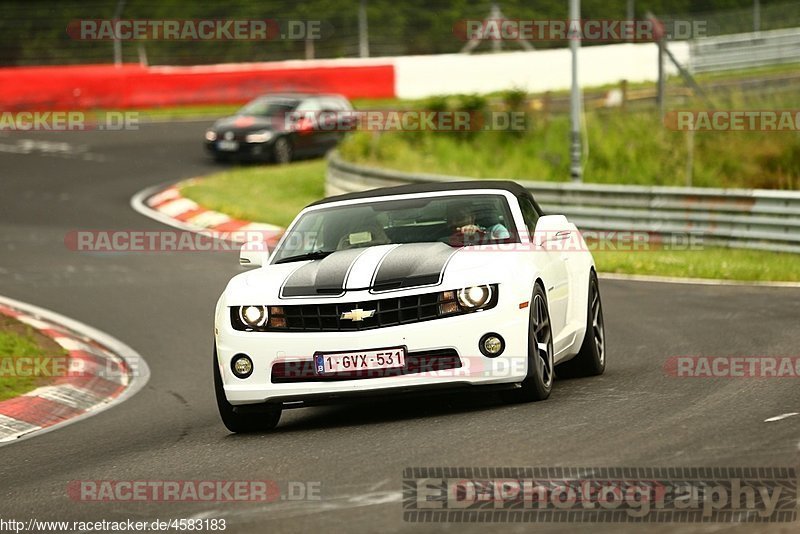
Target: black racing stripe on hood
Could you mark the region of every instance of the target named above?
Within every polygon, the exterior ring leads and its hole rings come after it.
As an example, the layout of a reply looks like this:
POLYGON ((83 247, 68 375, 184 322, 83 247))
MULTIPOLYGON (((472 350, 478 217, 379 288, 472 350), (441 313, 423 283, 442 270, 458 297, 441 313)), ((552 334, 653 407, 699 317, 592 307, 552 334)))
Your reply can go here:
POLYGON ((356 260, 366 249, 349 249, 335 252, 320 260, 311 261, 291 273, 285 281, 281 293, 281 297, 293 297, 334 296, 343 294, 346 280, 352 265, 356 260))
POLYGON ((444 243, 411 243, 398 246, 385 255, 374 276, 372 287, 373 291, 381 291, 437 284, 441 282, 447 263, 457 250, 444 243))

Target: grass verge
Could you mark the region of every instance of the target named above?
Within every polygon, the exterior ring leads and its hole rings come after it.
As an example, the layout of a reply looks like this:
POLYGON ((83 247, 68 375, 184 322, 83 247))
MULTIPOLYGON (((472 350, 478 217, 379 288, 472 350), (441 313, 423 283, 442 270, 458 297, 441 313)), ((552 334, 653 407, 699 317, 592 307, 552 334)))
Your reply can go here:
POLYGON ((41 334, 34 329, 8 316, 0 315, 0 401, 21 395, 51 381, 53 372, 59 369, 66 371, 66 351, 51 339, 41 334), (53 362, 53 358, 58 358, 58 363, 53 362))
POLYGON ((248 220, 266 222, 286 227, 304 206, 324 196, 325 159, 294 163, 282 166, 250 166, 234 167, 185 186, 181 190, 182 194, 207 208, 225 213, 233 217, 248 220))
MULTIPOLYGON (((285 227, 304 206, 324 196, 325 160, 315 160, 283 166, 258 166, 236 167, 207 177, 182 188, 182 194, 208 208, 247 220, 267 222, 285 227)), ((640 251, 603 250, 603 245, 598 245, 593 252, 599 272, 749 281, 800 281, 800 255, 739 249, 710 248, 699 250, 672 251, 668 250, 640 251)))
POLYGON ((710 248, 701 250, 670 251, 666 250, 642 251, 624 251, 598 250, 592 251, 599 272, 693 278, 750 281, 779 281, 800 282, 800 255, 794 254, 741 249, 710 248))
POLYGON ((232 114, 242 106, 235 104, 211 104, 207 105, 172 106, 160 108, 147 108, 135 110, 144 121, 156 121, 161 122, 191 119, 205 119, 212 120, 232 114))

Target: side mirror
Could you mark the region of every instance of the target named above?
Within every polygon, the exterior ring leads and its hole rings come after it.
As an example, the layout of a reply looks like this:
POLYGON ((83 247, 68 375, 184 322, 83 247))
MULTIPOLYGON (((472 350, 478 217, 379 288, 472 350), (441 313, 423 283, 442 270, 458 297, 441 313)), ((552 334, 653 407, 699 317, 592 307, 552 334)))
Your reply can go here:
POLYGON ((315 129, 315 121, 308 117, 303 117, 298 120, 295 125, 295 131, 300 135, 307 135, 312 133, 315 129))
POLYGON ((534 244, 541 245, 548 242, 561 241, 570 237, 573 232, 573 228, 564 215, 547 215, 539 218, 536 225, 534 235, 532 240, 534 244))
POLYGON ((270 252, 268 244, 262 241, 253 241, 246 243, 241 247, 239 261, 240 266, 249 267, 258 267, 262 266, 267 262, 270 252))

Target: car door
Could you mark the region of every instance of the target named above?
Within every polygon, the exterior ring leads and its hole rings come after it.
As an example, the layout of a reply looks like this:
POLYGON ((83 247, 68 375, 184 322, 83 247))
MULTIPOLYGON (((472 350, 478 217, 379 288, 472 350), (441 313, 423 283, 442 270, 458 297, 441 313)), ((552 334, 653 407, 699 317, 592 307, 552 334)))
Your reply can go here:
POLYGON ((548 300, 554 343, 554 350, 556 354, 569 344, 569 339, 565 339, 570 291, 570 278, 566 262, 565 255, 552 240, 556 237, 554 232, 544 232, 536 236, 536 240, 544 239, 544 243, 536 243, 534 238, 541 213, 534 205, 531 199, 521 195, 518 199, 531 243, 530 255, 533 266, 541 272, 548 300))

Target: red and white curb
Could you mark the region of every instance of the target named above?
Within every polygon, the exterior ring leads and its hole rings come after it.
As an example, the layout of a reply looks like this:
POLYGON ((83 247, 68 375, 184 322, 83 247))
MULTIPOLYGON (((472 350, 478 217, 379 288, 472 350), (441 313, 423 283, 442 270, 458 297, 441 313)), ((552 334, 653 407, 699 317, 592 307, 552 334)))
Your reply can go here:
POLYGON ((188 231, 206 233, 216 238, 241 243, 250 240, 247 235, 261 234, 266 242, 275 245, 284 231, 283 227, 261 222, 256 222, 233 218, 226 214, 204 208, 195 202, 181 195, 180 188, 197 179, 192 179, 166 186, 161 185, 148 188, 136 194, 131 200, 131 207, 141 214, 173 227, 188 231))
POLYGON ((0 402, 0 445, 6 444, 66 425, 109 408, 130 397, 146 383, 149 377, 149 370, 144 360, 131 348, 108 335, 88 326, 51 311, 5 297, 0 297, 0 314, 8 315, 30 326, 53 340, 68 352, 68 362, 66 374, 55 378, 51 384, 40 387, 21 396, 0 402))

